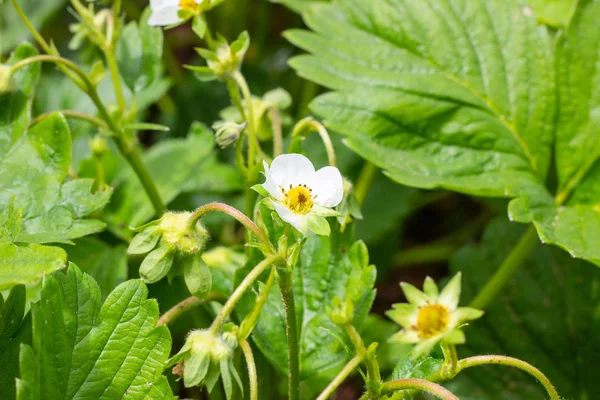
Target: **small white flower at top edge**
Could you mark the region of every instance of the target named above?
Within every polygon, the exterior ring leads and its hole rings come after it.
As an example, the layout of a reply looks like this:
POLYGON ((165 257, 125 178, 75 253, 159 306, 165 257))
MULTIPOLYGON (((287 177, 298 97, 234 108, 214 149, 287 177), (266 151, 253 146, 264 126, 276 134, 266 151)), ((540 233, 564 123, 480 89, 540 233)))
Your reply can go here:
POLYGON ((269 194, 270 200, 281 219, 290 224, 303 234, 307 234, 311 226, 315 220, 323 217, 337 215, 333 208, 341 202, 343 195, 343 181, 339 170, 335 167, 330 166, 322 168, 316 171, 310 160, 301 154, 284 154, 275 158, 269 167, 264 161, 264 173, 267 179, 262 186, 269 194))
POLYGON ((479 318, 483 315, 483 311, 467 307, 458 307, 461 288, 461 275, 460 271, 450 281, 440 293, 433 278, 427 277, 423 285, 424 291, 420 291, 412 285, 401 281, 401 288, 409 303, 394 304, 393 309, 386 312, 388 317, 403 327, 401 331, 392 336, 389 340, 393 342, 416 344, 413 354, 417 356, 423 354, 428 354, 436 343, 443 341, 453 344, 461 344, 465 342, 465 335, 460 329, 465 322, 479 318))
POLYGON ((199 6, 204 0, 150 0, 150 5, 152 13, 147 24, 154 26, 165 26, 174 25, 179 23, 183 20, 179 15, 179 11, 182 10, 188 11, 193 14, 195 14, 199 6))

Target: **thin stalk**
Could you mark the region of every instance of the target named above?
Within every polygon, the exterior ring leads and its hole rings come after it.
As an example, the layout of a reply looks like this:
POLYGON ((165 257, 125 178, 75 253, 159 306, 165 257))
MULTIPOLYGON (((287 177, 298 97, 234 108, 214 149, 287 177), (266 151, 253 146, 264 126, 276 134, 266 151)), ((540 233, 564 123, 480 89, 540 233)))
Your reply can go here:
POLYGON ((262 232, 253 221, 240 211, 233 207, 223 203, 213 202, 200 207, 193 213, 189 220, 190 227, 192 226, 202 217, 212 212, 220 212, 229 215, 245 226, 248 230, 252 232, 259 241, 268 249, 275 253, 274 249, 268 238, 264 236, 262 232))
POLYGON ((299 347, 297 323, 291 271, 283 269, 280 273, 279 285, 285 310, 286 318, 286 331, 288 347, 288 400, 298 400, 300 393, 299 382, 300 384, 299 361, 299 347))
POLYGON ((301 142, 306 138, 308 134, 314 130, 319 134, 327 153, 328 157, 329 166, 336 166, 336 154, 330 137, 326 129, 320 122, 316 121, 311 117, 307 117, 297 123, 294 128, 292 134, 292 139, 288 148, 288 153, 301 152, 301 142))
POLYGON ((459 400, 459 398, 443 387, 435 383, 422 379, 409 378, 405 379, 400 379, 387 382, 381 385, 381 394, 389 393, 400 390, 414 389, 426 392, 444 400, 459 400))
POLYGON ((361 206, 364 202, 368 193, 378 169, 375 165, 367 161, 366 161, 362 168, 360 174, 354 187, 354 191, 357 201, 361 206))
POLYGON ((507 282, 514 274, 523 263, 532 253, 538 244, 539 240, 536 230, 534 226, 530 226, 500 267, 490 279, 469 306, 475 308, 483 310, 504 287, 507 282))
POLYGON ((111 78, 113 83, 114 90, 119 110, 123 111, 126 109, 126 105, 123 93, 122 86, 113 47, 111 46, 104 50, 106 61, 111 74, 111 78))
POLYGON ((103 188, 106 183, 104 166, 102 162, 102 157, 103 156, 99 155, 94 156, 94 157, 96 161, 97 181, 99 190, 103 188))
POLYGON ((201 299, 195 296, 191 296, 185 299, 170 309, 161 316, 157 322, 156 326, 169 325, 187 311, 192 308, 206 302, 217 301, 223 301, 224 297, 221 293, 211 292, 205 298, 201 299))
POLYGON ((283 153, 283 141, 282 132, 281 119, 278 110, 274 107, 269 107, 269 113, 272 125, 273 133, 273 158, 274 158, 283 153))
POLYGON ((39 115, 31 122, 31 126, 35 125, 51 115, 57 113, 62 113, 65 117, 75 119, 86 121, 102 129, 108 129, 108 125, 102 120, 96 117, 80 112, 72 110, 58 110, 44 113, 39 115))
POLYGON ((238 334, 238 338, 246 339, 251 333, 258 320, 261 311, 268 298, 270 290, 272 287, 275 280, 276 273, 276 269, 272 268, 266 283, 258 297, 254 306, 250 313, 246 316, 240 325, 240 328, 238 334))
POLYGON ((251 347, 245 339, 241 339, 239 343, 247 363, 249 379, 250 387, 250 400, 258 400, 258 382, 257 371, 255 362, 251 347))
POLYGON ((278 262, 282 261, 281 257, 276 255, 272 255, 263 260, 256 266, 253 269, 244 279, 229 298, 213 322, 210 328, 211 331, 216 334, 225 320, 230 314, 241 297, 260 275, 269 267, 278 262))
POLYGON ((461 244, 430 243, 420 246, 404 249, 401 250, 393 259, 394 266, 399 267, 404 267, 423 264, 428 264, 447 261, 456 251, 461 244))
POLYGON ((255 161, 257 149, 256 123, 251 94, 247 83, 242 74, 238 71, 234 72, 232 77, 240 88, 243 97, 246 104, 248 129, 249 134, 248 141, 248 171, 252 171, 255 161))
POLYGON ((165 212, 166 208, 151 177, 142 160, 137 147, 132 147, 128 149, 125 149, 123 141, 119 140, 118 139, 117 144, 122 153, 128 161, 130 165, 135 172, 143 186, 155 210, 157 215, 161 215, 165 212))
POLYGON ((476 366, 488 365, 493 364, 513 367, 521 370, 529 374, 538 380, 545 388, 551 400, 560 400, 560 397, 550 381, 539 369, 524 361, 510 357, 498 355, 485 355, 481 356, 476 356, 463 359, 458 362, 458 371, 468 368, 476 366))
POLYGON ((357 355, 349 361, 333 380, 330 383, 317 398, 317 400, 326 400, 333 395, 335 391, 345 380, 359 365, 362 361, 363 356, 357 355))
MULTIPOLYGON (((366 349, 362 338, 354 326, 348 323, 345 327, 349 337, 355 348, 356 353, 364 361, 367 371, 367 382, 368 392, 371 393, 372 397, 375 397, 381 383, 381 378, 379 365, 372 356, 374 353, 375 347, 366 349)), ((370 346, 377 346, 373 344, 370 346)))

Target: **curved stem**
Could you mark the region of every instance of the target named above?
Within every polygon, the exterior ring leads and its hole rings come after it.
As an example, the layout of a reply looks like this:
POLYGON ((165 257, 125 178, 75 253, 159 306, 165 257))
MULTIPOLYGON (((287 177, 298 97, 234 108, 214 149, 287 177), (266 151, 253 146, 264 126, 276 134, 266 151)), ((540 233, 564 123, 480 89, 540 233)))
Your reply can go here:
POLYGON ((292 139, 288 149, 288 153, 299 152, 301 151, 300 144, 312 130, 318 131, 328 156, 328 161, 330 166, 336 166, 336 154, 330 137, 326 129, 322 124, 311 117, 307 117, 297 123, 292 132, 292 139))
POLYGON ((291 271, 287 269, 280 271, 279 285, 285 310, 286 318, 286 331, 288 347, 288 400, 298 400, 300 394, 299 381, 300 383, 299 364, 299 348, 298 333, 294 297, 292 276, 291 271))
POLYGON ((545 388, 551 400, 560 400, 560 397, 550 381, 539 369, 524 361, 510 357, 498 355, 485 355, 481 356, 476 356, 463 359, 458 362, 458 371, 471 367, 484 365, 497 364, 517 368, 529 374, 538 380, 545 388))
POLYGON ((534 226, 530 226, 500 267, 494 274, 470 304, 469 306, 475 308, 482 310, 492 301, 498 292, 502 290, 507 282, 524 262, 532 253, 538 244, 539 240, 536 230, 534 226))
POLYGON ((259 241, 268 249, 272 249, 274 254, 275 251, 268 238, 267 239, 253 221, 240 211, 233 207, 223 203, 213 202, 200 207, 190 216, 189 221, 190 226, 192 226, 202 217, 212 212, 221 212, 229 215, 245 226, 248 230, 252 232, 259 241))
POLYGON ((317 398, 317 400, 325 400, 332 396, 335 391, 354 370, 358 367, 362 360, 363 356, 357 355, 347 363, 344 367, 338 374, 329 384, 317 398))
POLYGON ((251 333, 258 320, 261 311, 268 298, 270 290, 275 280, 276 273, 276 269, 272 268, 266 283, 262 289, 251 312, 246 316, 240 325, 240 328, 238 333, 238 337, 245 340, 251 333))
POLYGON ((232 77, 240 88, 243 97, 246 104, 248 129, 249 134, 248 141, 248 171, 252 171, 253 167, 255 164, 255 160, 257 149, 256 124, 253 104, 251 94, 247 83, 242 74, 238 71, 234 72, 232 77))
POLYGON ((58 110, 44 113, 39 115, 31 122, 31 126, 35 125, 52 114, 59 113, 63 114, 65 117, 75 119, 86 121, 102 129, 108 129, 108 125, 102 120, 93 116, 80 112, 72 110, 58 110))
POLYGON ((185 299, 170 309, 161 316, 157 322, 156 326, 167 325, 171 323, 179 317, 188 310, 196 306, 205 302, 216 301, 223 301, 225 297, 221 293, 211 292, 205 298, 201 299, 195 296, 191 296, 185 299))
POLYGON ((229 298, 211 325, 210 329, 213 333, 217 333, 221 326, 229 315, 241 297, 260 275, 270 266, 280 261, 285 261, 276 255, 272 255, 260 262, 244 279, 229 298))
POLYGON ((257 371, 255 361, 253 355, 252 350, 248 342, 243 338, 239 343, 246 360, 248 371, 250 387, 250 400, 258 400, 258 382, 257 371))
POLYGON ((383 394, 393 392, 399 390, 415 389, 417 390, 424 391, 444 400, 459 400, 459 398, 443 387, 427 380, 412 378, 408 378, 406 379, 400 379, 387 382, 381 386, 381 393, 383 394))

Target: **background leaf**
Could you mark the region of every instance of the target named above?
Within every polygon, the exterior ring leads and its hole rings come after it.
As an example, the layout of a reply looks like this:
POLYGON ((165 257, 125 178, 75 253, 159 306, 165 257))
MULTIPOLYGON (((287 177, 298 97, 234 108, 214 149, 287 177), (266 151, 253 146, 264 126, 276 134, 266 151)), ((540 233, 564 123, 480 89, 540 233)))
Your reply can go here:
POLYGON ((33 331, 33 347, 24 346, 21 357, 21 378, 17 383, 18 399, 37 399, 41 398, 64 399, 95 398, 100 399, 121 397, 144 398, 162 393, 171 396, 165 385, 165 378, 161 375, 164 363, 169 355, 171 340, 167 327, 155 327, 158 317, 158 306, 155 300, 147 300, 147 288, 140 280, 133 280, 123 283, 110 294, 101 309, 100 291, 98 286, 90 276, 82 273, 76 266, 71 265, 66 275, 57 273, 45 281, 40 302, 32 305, 33 331), (35 370, 39 371, 39 379, 33 381, 35 370))
POLYGON ((29 284, 53 272, 66 266, 66 253, 61 248, 34 244, 20 244, 18 245, 0 240, 0 283, 0 290, 6 290, 18 284, 29 284))
MULTIPOLYGON (((560 395, 565 398, 580 398, 593 397, 600 389, 595 367, 600 349, 600 271, 590 263, 574 259, 556 248, 539 245, 533 254, 486 310, 484 317, 470 324, 465 330, 468 345, 458 347, 460 357, 478 354, 503 354, 522 359, 539 368, 556 387, 560 395)), ((451 273, 461 270, 463 274, 463 292, 460 303, 467 304, 494 272, 494 267, 499 264, 518 240, 524 227, 496 219, 486 230, 482 244, 477 247, 469 246, 460 250, 451 262, 451 273)), ((472 368, 460 373, 449 385, 455 394, 462 399, 504 399, 513 398, 542 399, 546 397, 542 388, 533 378, 515 369, 497 366, 472 368)))

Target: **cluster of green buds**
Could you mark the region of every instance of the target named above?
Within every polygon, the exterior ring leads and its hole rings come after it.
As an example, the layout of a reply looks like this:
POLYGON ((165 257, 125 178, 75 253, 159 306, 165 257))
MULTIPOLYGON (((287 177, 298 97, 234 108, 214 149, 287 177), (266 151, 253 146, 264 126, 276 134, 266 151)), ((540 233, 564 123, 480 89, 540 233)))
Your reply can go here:
POLYGON ((92 4, 88 8, 81 6, 79 15, 79 22, 69 26, 70 31, 74 34, 69 44, 69 49, 76 50, 82 47, 86 40, 88 40, 97 46, 101 47, 105 45, 105 41, 112 36, 113 25, 111 20, 112 16, 109 9, 104 9, 95 14, 92 4))
POLYGON ((221 376, 226 396, 228 400, 232 399, 234 391, 233 380, 237 382, 240 392, 244 391, 240 377, 233 364, 233 357, 237 342, 236 327, 232 324, 228 324, 223 327, 223 333, 219 335, 210 330, 193 330, 188 334, 185 344, 177 354, 167 361, 166 367, 174 365, 173 373, 183 377, 184 387, 191 387, 195 386, 206 387, 210 393, 221 376))
MULTIPOLYGON (((292 102, 291 95, 285 90, 281 88, 277 88, 265 93, 262 98, 252 96, 252 105, 257 125, 256 134, 259 140, 264 141, 268 141, 272 139, 274 134, 273 129, 274 125, 290 126, 292 122, 291 116, 285 112, 290 106, 292 102), (277 117, 280 121, 272 121, 277 117)), ((230 106, 220 111, 220 116, 223 120, 238 123, 245 121, 244 117, 236 106, 230 106)), ((244 112, 248 113, 247 106, 244 102, 244 112)))
POLYGON ((353 321, 355 313, 354 303, 348 298, 343 302, 337 295, 333 300, 332 307, 327 307, 326 311, 329 317, 333 323, 339 326, 343 326, 350 325, 353 321))
POLYGON ((222 80, 234 77, 239 71, 250 42, 249 34, 244 30, 235 41, 229 44, 225 38, 219 35, 218 40, 215 42, 214 51, 201 48, 196 49, 199 55, 207 61, 207 67, 191 66, 185 66, 195 72, 197 77, 203 81, 208 81, 216 79, 222 80))
POLYGON ((9 91, 11 87, 11 69, 10 65, 0 64, 0 94, 4 93, 9 91))
POLYGON ((209 292, 212 285, 211 274, 209 268, 200 256, 209 237, 208 231, 200 222, 192 220, 192 213, 188 212, 179 213, 167 212, 159 220, 153 221, 139 228, 139 233, 133 238, 128 249, 128 254, 137 255, 146 255, 140 266, 140 277, 147 283, 154 283, 166 276, 170 278, 183 273, 188 288, 193 295, 203 297, 209 292))

